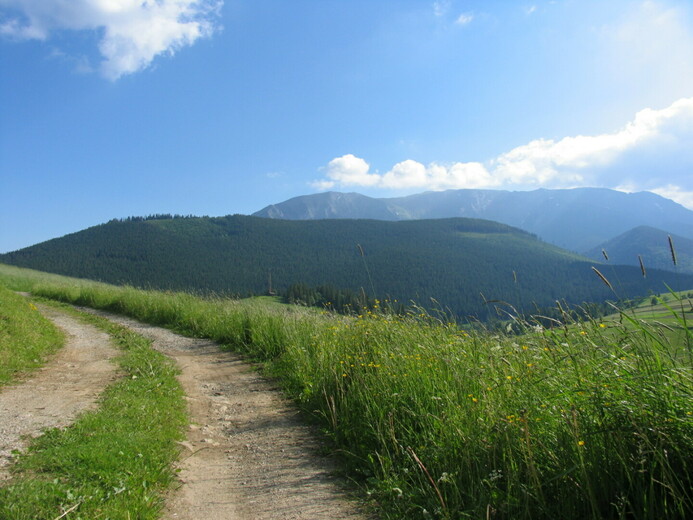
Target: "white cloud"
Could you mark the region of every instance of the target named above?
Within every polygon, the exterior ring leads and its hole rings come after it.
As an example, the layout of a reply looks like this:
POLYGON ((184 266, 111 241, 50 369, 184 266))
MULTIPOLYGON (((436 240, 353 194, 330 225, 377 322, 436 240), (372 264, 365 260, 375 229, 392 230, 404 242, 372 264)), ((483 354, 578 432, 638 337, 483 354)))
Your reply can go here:
POLYGON ((669 184, 667 185, 653 189, 651 191, 669 199, 673 200, 690 209, 693 209, 693 189, 686 190, 676 185, 669 184))
POLYGON ((406 160, 397 164, 389 171, 380 177, 378 184, 379 187, 402 190, 412 188, 438 190, 456 188, 461 186, 470 187, 487 187, 495 183, 484 166, 480 163, 454 163, 450 165, 441 165, 433 162, 427 166, 412 160, 406 160))
POLYGON ((335 186, 374 186, 380 182, 380 175, 369 173, 370 166, 366 161, 351 154, 348 154, 334 159, 329 162, 326 168, 326 180, 317 181, 312 185, 320 190, 329 189, 335 186))
POLYGON ((461 25, 466 25, 470 23, 471 23, 474 18, 473 14, 469 13, 464 13, 460 14, 455 23, 461 25))
POLYGON ((638 112, 632 120, 616 132, 592 136, 571 136, 559 140, 537 139, 511 150, 485 162, 460 162, 445 164, 432 163, 428 165, 409 159, 396 164, 384 174, 372 173, 367 162, 351 154, 332 160, 327 167, 327 179, 312 184, 319 189, 347 186, 359 186, 401 190, 416 189, 490 188, 531 189, 540 187, 561 188, 582 186, 629 187, 627 191, 650 190, 667 196, 689 207, 693 205, 693 98, 684 98, 663 109, 657 110, 647 108, 638 112))
POLYGON ((124 75, 136 72, 148 67, 155 57, 162 54, 171 54, 203 37, 211 35, 215 28, 215 20, 224 0, 0 0, 0 7, 11 10, 15 15, 4 14, 0 20, 0 35, 17 39, 31 39, 46 40, 55 32, 65 30, 77 30, 98 31, 101 37, 98 48, 103 58, 100 70, 107 79, 115 80, 124 75))
POLYGON ((638 112, 633 120, 615 133, 592 136, 567 137, 558 141, 539 139, 505 153, 490 162, 494 175, 507 184, 548 186, 553 184, 564 185, 578 185, 598 181, 596 176, 603 168, 612 164, 625 156, 630 152, 655 143, 678 141, 689 132, 693 123, 693 98, 683 98, 662 110, 645 109, 638 112))
POLYGON ((429 175, 425 166, 422 164, 413 160, 406 160, 397 164, 388 172, 379 179, 379 184, 384 187, 389 188, 404 189, 408 188, 424 186, 430 183, 429 175))

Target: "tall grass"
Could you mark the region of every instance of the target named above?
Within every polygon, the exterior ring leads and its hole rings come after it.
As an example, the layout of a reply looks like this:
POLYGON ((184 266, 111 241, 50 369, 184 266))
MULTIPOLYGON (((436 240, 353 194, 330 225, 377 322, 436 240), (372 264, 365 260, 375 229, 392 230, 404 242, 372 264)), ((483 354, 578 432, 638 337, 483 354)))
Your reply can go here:
POLYGON ((677 337, 661 326, 624 315, 614 321, 557 322, 549 329, 517 320, 525 332, 517 337, 462 327, 422 312, 399 317, 377 310, 353 317, 280 312, 230 302, 201 300, 188 295, 148 292, 97 285, 76 287, 37 283, 33 291, 48 297, 113 310, 192 334, 214 339, 264 362, 300 406, 314 415, 339 450, 351 475, 365 488, 386 518, 575 518, 681 519, 693 516, 693 379, 684 339, 692 333, 685 327, 677 337))

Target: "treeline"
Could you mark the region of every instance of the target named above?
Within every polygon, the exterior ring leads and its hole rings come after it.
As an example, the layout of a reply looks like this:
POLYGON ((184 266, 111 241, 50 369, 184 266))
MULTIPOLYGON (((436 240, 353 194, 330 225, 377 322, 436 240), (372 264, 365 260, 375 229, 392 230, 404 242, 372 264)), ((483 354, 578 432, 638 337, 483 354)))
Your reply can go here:
POLYGON ((110 220, 109 223, 136 222, 141 222, 153 220, 163 220, 182 219, 199 218, 201 217, 190 214, 186 215, 179 214, 159 213, 143 216, 130 216, 123 218, 115 218, 110 220))
POLYGON ((390 313, 403 314, 405 310, 405 305, 398 301, 387 298, 382 300, 369 296, 363 288, 359 291, 354 291, 347 289, 340 289, 330 285, 323 285, 315 287, 311 287, 304 283, 297 283, 289 286, 281 296, 285 303, 318 307, 334 311, 343 314, 363 313, 368 310, 374 310, 383 309, 390 313))
POLYGON ((289 286, 282 295, 282 299, 285 303, 326 308, 342 313, 348 313, 357 312, 375 305, 375 301, 367 296, 365 292, 358 293, 351 290, 338 289, 331 285, 323 285, 315 287, 311 287, 304 283, 296 283, 289 286))

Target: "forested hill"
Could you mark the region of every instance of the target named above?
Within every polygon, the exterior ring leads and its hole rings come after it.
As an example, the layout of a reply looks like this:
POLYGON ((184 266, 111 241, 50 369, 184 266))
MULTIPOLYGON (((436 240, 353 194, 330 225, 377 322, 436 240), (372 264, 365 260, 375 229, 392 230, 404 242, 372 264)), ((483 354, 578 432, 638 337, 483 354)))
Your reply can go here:
POLYGON ((297 282, 313 286, 328 284, 343 289, 366 290, 367 295, 429 304, 432 298, 461 316, 474 315, 484 319, 490 307, 481 298, 503 300, 525 308, 550 305, 558 298, 577 303, 665 291, 664 283, 680 289, 693 287, 693 277, 650 270, 645 280, 636 267, 599 266, 614 285, 616 296, 599 280, 590 267, 596 264, 543 242, 526 232, 490 221, 460 218, 410 221, 342 220, 287 221, 237 215, 217 218, 132 219, 112 222, 0 256, 0 262, 66 275, 151 288, 200 291, 241 295, 266 293, 270 271, 274 289, 280 291, 297 282))
POLYGON ((680 236, 668 233, 662 230, 645 226, 640 226, 614 238, 589 251, 586 255, 591 258, 602 259, 603 255, 602 251, 606 251, 610 261, 614 263, 630 265, 639 265, 639 258, 647 269, 653 268, 683 272, 689 274, 693 273, 693 240, 680 236), (670 243, 673 245, 677 260, 677 264, 673 264, 670 243))

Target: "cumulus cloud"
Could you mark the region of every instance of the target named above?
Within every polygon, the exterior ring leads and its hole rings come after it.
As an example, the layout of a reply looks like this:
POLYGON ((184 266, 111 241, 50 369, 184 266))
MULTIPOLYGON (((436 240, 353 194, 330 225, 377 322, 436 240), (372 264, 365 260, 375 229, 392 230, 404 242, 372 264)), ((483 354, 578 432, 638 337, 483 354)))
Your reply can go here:
POLYGON ((326 179, 313 183, 313 186, 320 190, 330 189, 336 186, 376 186, 380 181, 380 175, 369 173, 370 167, 366 161, 351 154, 347 154, 330 161, 325 169, 326 173, 326 179))
POLYGON ((426 165, 411 159, 397 163, 386 173, 372 173, 366 161, 351 154, 332 160, 327 167, 327 179, 313 184, 317 189, 352 186, 359 186, 401 190, 418 189, 438 190, 461 188, 489 188, 530 189, 542 187, 561 188, 584 186, 598 186, 618 188, 625 191, 650 190, 676 200, 689 207, 693 207, 693 153, 690 145, 693 141, 693 98, 684 98, 663 109, 656 110, 647 108, 638 112, 632 120, 615 132, 591 136, 582 135, 566 137, 560 140, 538 139, 513 149, 485 162, 458 162, 450 164, 431 163, 426 165))
POLYGON ((451 165, 441 165, 433 162, 427 166, 413 160, 406 160, 395 165, 392 169, 381 176, 377 185, 384 188, 397 189, 421 188, 435 190, 439 190, 455 188, 462 186, 471 187, 484 187, 495 184, 486 168, 480 163, 455 163, 451 165))
POLYGON ((97 31, 100 36, 98 47, 102 57, 101 72, 108 79, 115 80, 124 75, 139 71, 149 66, 155 57, 162 54, 172 54, 181 48, 192 44, 201 37, 209 36, 215 30, 215 21, 224 0, 0 0, 0 7, 5 9, 0 18, 0 35, 20 40, 29 39, 48 40, 53 33, 66 30, 85 31, 97 31))
MULTIPOLYGON (((637 113, 634 119, 617 132, 593 136, 566 137, 558 141, 539 139, 505 153, 489 163, 495 177, 508 184, 545 186, 555 184, 560 186, 575 185, 603 181, 604 168, 627 159, 629 154, 656 144, 686 145, 693 123, 693 98, 683 98, 662 110, 644 109, 637 113)), ((661 149, 669 154, 678 152, 670 146, 661 149)), ((665 162, 669 157, 662 157, 665 162)))

